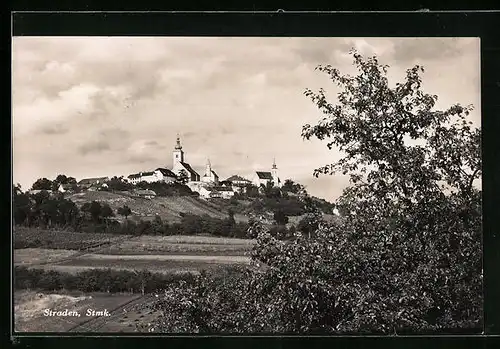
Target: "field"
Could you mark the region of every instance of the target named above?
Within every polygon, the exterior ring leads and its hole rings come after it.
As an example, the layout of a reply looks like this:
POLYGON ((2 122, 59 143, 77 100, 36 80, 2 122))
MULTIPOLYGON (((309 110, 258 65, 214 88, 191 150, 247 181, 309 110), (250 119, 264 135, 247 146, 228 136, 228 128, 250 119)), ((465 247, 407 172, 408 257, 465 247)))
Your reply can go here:
MULTIPOLYGON (((14 264, 40 269, 71 273, 75 273, 90 269, 147 270, 151 272, 171 274, 182 273, 198 273, 202 270, 213 270, 223 266, 249 264, 249 254, 255 242, 254 240, 200 236, 109 236, 102 234, 91 234, 28 230, 16 230, 17 237, 22 236, 27 239, 32 235, 49 242, 47 246, 56 246, 60 248, 20 248, 14 250, 14 264), (77 250, 78 245, 93 247, 77 250), (60 247, 74 246, 73 250, 60 247)), ((143 324, 157 316, 146 308, 152 295, 110 294, 87 294, 63 291, 52 294, 37 294, 32 291, 15 291, 15 330, 25 332, 134 332, 138 323, 143 324), (81 312, 81 317, 48 317, 43 315, 44 309, 61 310, 67 309, 81 312), (107 310, 112 314, 108 317, 88 317, 84 315, 86 309, 107 310)))
POLYGON ((58 250, 39 248, 28 248, 26 249, 16 249, 13 251, 14 263, 16 265, 37 265, 44 264, 53 263, 68 259, 74 257, 78 254, 79 251, 58 249, 58 250))
MULTIPOLYGON (((142 236, 134 237, 122 236, 118 238, 113 236, 105 238, 101 237, 105 244, 97 244, 94 248, 78 251, 66 249, 36 248, 14 249, 14 264, 72 273, 95 268, 102 269, 111 268, 121 270, 141 270, 146 269, 153 272, 169 273, 184 272, 192 272, 196 273, 203 269, 211 269, 219 265, 248 264, 250 251, 255 242, 254 240, 200 236, 142 236)), ((86 236, 91 235, 94 240, 87 240, 92 242, 99 241, 100 234, 88 234, 44 231, 38 235, 44 239, 47 234, 55 239, 61 234, 63 240, 76 242, 78 237, 82 236, 85 244, 86 236)))
POLYGON ((35 228, 16 227, 13 232, 14 244, 14 248, 18 249, 20 248, 41 247, 49 249, 80 250, 85 250, 96 247, 103 246, 129 238, 128 236, 122 235, 103 234, 83 233, 68 232, 66 231, 46 230, 35 228))

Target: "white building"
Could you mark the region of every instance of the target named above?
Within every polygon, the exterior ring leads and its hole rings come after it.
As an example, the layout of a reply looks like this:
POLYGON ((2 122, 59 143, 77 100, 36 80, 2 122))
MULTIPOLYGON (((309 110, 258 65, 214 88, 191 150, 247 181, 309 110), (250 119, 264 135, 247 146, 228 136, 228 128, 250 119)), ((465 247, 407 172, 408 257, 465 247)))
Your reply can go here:
POLYGON ((275 187, 281 187, 282 185, 281 181, 278 175, 278 169, 274 160, 273 163, 272 168, 270 172, 264 171, 256 171, 252 179, 252 183, 258 187, 262 185, 266 185, 270 182, 272 182, 275 187))
POLYGON ((224 183, 226 183, 236 192, 241 193, 246 191, 246 187, 252 183, 251 181, 238 175, 233 175, 225 180, 224 183))
POLYGON ((133 184, 136 184, 140 182, 149 182, 147 183, 157 182, 174 183, 177 179, 176 175, 171 171, 165 168, 157 168, 156 170, 147 172, 141 172, 136 174, 132 174, 127 177, 128 181, 133 184))
POLYGON ((208 159, 207 161, 205 173, 203 177, 201 179, 202 182, 207 183, 218 185, 219 183, 219 178, 217 174, 212 170, 210 160, 208 159))
POLYGON ((207 199, 216 198, 229 199, 234 196, 235 192, 231 188, 219 186, 203 186, 203 185, 199 187, 199 190, 197 190, 202 198, 207 199))
POLYGON ((83 179, 78 182, 78 186, 82 189, 90 190, 91 191, 99 189, 106 181, 109 181, 109 177, 99 177, 95 178, 89 178, 83 179))

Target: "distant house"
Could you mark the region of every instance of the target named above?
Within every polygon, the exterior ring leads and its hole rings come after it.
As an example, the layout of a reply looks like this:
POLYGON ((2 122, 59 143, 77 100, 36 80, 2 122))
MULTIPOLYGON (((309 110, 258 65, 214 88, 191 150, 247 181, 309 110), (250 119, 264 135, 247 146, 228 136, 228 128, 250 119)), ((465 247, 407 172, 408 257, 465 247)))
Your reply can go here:
POLYGON ((255 172, 254 177, 252 181, 252 183, 258 187, 259 187, 262 185, 267 185, 268 182, 272 182, 273 181, 273 177, 271 173, 272 172, 268 172, 259 171, 255 172))
POLYGON ((82 189, 91 190, 97 190, 103 184, 110 179, 108 178, 110 177, 98 177, 94 178, 89 178, 83 179, 78 182, 78 186, 82 189))
POLYGON ((149 183, 158 182, 172 183, 177 180, 177 176, 171 171, 165 168, 157 168, 155 171, 141 172, 134 174, 128 175, 127 179, 130 183, 135 184, 139 183, 144 181, 149 183))
POLYGON ((58 191, 62 193, 69 192, 75 191, 74 190, 74 186, 71 184, 60 184, 58 188, 58 191))
POLYGON ((151 190, 138 190, 134 191, 134 193, 135 195, 140 197, 150 199, 155 198, 157 194, 153 191, 151 190))
POLYGON ((221 182, 222 187, 223 186, 228 186, 232 187, 233 191, 240 193, 246 191, 246 187, 252 183, 251 181, 238 175, 234 175, 221 182))
POLYGON ((132 174, 127 177, 127 181, 133 184, 137 184, 137 183, 141 182, 141 173, 136 173, 138 174, 132 174))
POLYGON ((230 199, 233 195, 234 197, 234 192, 231 187, 217 186, 201 186, 198 191, 200 195, 200 197, 207 199, 212 198, 217 198, 230 199))
POLYGON ((154 171, 156 175, 161 181, 162 181, 166 183, 172 183, 176 181, 177 180, 177 176, 171 170, 164 168, 158 168, 154 171))
POLYGON ((215 192, 217 192, 219 196, 220 197, 224 199, 229 199, 234 196, 235 193, 233 189, 228 187, 221 186, 213 188, 215 192))

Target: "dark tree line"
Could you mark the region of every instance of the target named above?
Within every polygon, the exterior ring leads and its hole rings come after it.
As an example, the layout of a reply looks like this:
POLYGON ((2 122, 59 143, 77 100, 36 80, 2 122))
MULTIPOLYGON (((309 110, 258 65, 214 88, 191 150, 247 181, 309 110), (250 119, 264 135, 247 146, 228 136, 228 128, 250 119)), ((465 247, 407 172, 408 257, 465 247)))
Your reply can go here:
POLYGON ((84 271, 75 274, 63 273, 51 270, 36 269, 32 269, 20 266, 16 266, 14 272, 14 287, 16 290, 25 289, 33 289, 46 291, 69 290, 75 290, 85 292, 109 292, 114 293, 121 292, 144 293, 150 293, 160 290, 168 285, 179 284, 178 282, 193 283, 195 277, 191 274, 171 274, 153 273, 146 271, 140 271, 134 272, 130 271, 107 269, 96 269, 84 271))

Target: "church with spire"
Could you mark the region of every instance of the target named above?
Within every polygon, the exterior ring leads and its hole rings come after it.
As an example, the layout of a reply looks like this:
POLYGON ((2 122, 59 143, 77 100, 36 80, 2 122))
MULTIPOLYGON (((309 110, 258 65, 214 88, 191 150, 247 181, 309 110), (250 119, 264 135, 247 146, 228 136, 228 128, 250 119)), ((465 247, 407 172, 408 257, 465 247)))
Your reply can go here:
POLYGON ((274 187, 281 187, 282 185, 281 181, 278 175, 278 170, 275 159, 273 159, 273 163, 272 166, 271 171, 256 171, 253 177, 252 182, 255 186, 259 187, 262 185, 266 186, 268 183, 272 183, 274 187))
POLYGON ((202 182, 217 185, 219 184, 219 178, 217 174, 212 170, 210 161, 211 160, 207 159, 206 170, 205 168, 205 173, 201 180, 202 182))
POLYGON ((178 182, 182 176, 187 179, 186 184, 191 190, 199 193, 201 197, 210 198, 219 197, 226 198, 230 198, 235 192, 243 190, 245 185, 252 183, 258 187, 272 183, 276 187, 281 187, 281 181, 278 174, 278 169, 274 158, 271 171, 255 171, 253 180, 248 180, 236 175, 230 177, 226 180, 221 182, 218 175, 213 169, 209 158, 207 160, 203 176, 199 175, 190 164, 186 162, 185 153, 181 144, 180 137, 178 134, 172 154, 172 165, 171 170, 164 168, 159 168, 153 171, 134 174, 128 176, 129 182, 136 184, 144 181, 149 182, 156 182, 160 181, 169 183, 178 182))
POLYGON ((185 161, 184 156, 184 152, 181 145, 179 135, 177 135, 176 145, 173 152, 173 157, 172 172, 179 176, 183 170, 188 177, 189 181, 200 181, 200 175, 185 161))

